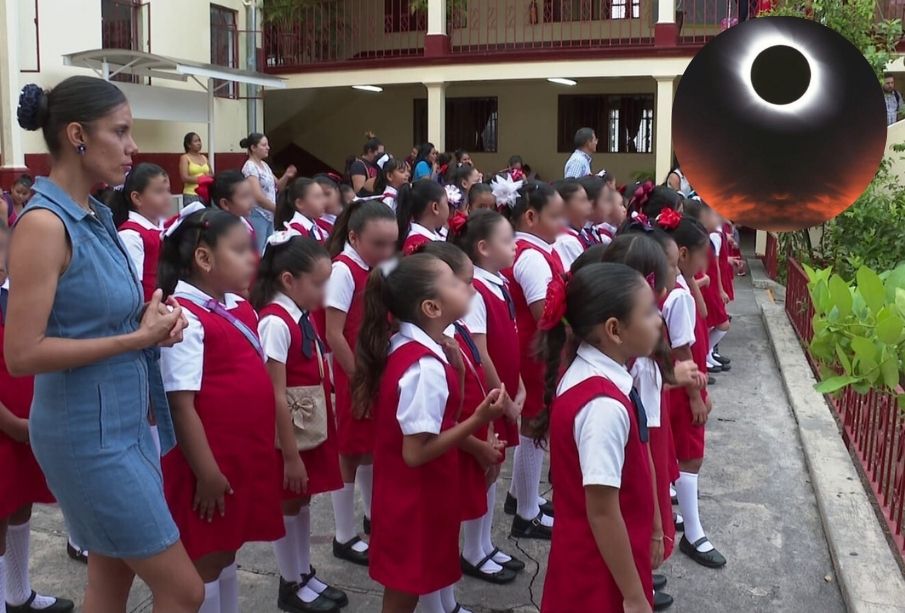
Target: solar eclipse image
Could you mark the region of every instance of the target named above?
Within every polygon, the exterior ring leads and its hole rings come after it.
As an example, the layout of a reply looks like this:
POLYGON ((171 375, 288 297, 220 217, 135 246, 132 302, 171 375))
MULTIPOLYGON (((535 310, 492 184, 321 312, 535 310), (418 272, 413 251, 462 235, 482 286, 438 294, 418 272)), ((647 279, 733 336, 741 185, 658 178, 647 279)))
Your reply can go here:
POLYGON ((841 213, 859 197, 876 173, 885 151, 887 130, 884 97, 877 76, 857 48, 839 34, 813 21, 792 17, 764 17, 744 22, 718 35, 694 57, 679 84, 673 108, 673 135, 675 152, 683 172, 699 195, 722 215, 740 224, 763 230, 786 231, 815 226, 841 213))

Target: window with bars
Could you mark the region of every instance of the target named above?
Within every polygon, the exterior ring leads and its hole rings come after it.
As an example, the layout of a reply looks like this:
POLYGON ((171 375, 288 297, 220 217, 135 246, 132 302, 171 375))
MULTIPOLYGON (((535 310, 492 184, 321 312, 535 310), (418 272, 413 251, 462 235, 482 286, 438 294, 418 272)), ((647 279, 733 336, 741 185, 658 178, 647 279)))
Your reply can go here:
MULTIPOLYGON (((484 98, 446 98, 446 121, 445 138, 447 150, 465 149, 470 152, 498 152, 498 125, 499 121, 498 100, 495 96, 484 98)), ((427 99, 414 99, 413 126, 414 144, 428 143, 427 128, 427 99)))
POLYGON ((385 18, 384 29, 385 33, 426 31, 427 27, 427 16, 426 11, 422 10, 412 11, 410 5, 410 0, 384 0, 384 14, 385 18))
POLYGON ((582 22, 615 19, 640 18, 640 0, 544 0, 543 7, 543 14, 544 22, 565 22, 578 21, 582 22))
POLYGON ((574 149, 574 136, 577 130, 583 127, 590 127, 596 130, 601 142, 597 150, 612 153, 653 153, 653 140, 654 96, 650 94, 620 94, 618 95, 559 95, 558 106, 557 151, 561 153, 571 153, 574 149))
MULTIPOLYGON (((212 3, 210 9, 210 18, 211 64, 233 68, 239 68, 238 29, 238 12, 212 3)), ((218 80, 214 80, 215 95, 219 97, 232 98, 238 98, 238 84, 233 82, 218 80)))

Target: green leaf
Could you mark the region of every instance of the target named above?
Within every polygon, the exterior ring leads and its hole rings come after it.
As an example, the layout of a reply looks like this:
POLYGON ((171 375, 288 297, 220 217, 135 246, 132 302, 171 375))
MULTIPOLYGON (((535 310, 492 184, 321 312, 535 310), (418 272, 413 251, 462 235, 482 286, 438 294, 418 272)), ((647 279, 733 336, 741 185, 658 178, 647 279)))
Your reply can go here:
POLYGON ((899 408, 903 410, 905 410, 905 394, 904 394, 897 396, 897 400, 899 408))
POLYGON ((898 360, 893 356, 885 360, 880 367, 884 383, 889 389, 894 390, 899 382, 899 377, 898 360))
POLYGON ((835 274, 830 278, 829 285, 829 295, 832 304, 839 309, 839 316, 845 318, 850 314, 852 306, 852 296, 850 287, 842 278, 835 274))
POLYGON ((886 291, 883 283, 875 271, 865 266, 859 269, 856 275, 859 292, 871 310, 876 313, 881 309, 885 302, 886 291))
POLYGON ((849 376, 836 376, 824 380, 815 385, 815 390, 824 394, 832 393, 841 389, 859 380, 859 377, 849 376))
POLYGON ((851 339, 851 345, 853 350, 858 358, 863 361, 867 360, 872 361, 876 366, 877 356, 877 349, 874 343, 863 337, 857 336, 851 339))
POLYGON ((806 263, 802 263, 802 266, 805 272, 810 283, 814 283, 817 278, 817 272, 806 263))
POLYGON ((845 375, 852 375, 852 367, 851 362, 845 353, 841 345, 837 343, 835 347, 836 354, 840 364, 842 367, 845 375))
POLYGON ((897 308, 901 316, 905 317, 905 288, 896 288, 895 303, 897 308))
POLYGON ((885 318, 877 324, 876 333, 879 340, 887 344, 894 345, 898 343, 905 324, 900 316, 887 310, 889 316, 885 318))

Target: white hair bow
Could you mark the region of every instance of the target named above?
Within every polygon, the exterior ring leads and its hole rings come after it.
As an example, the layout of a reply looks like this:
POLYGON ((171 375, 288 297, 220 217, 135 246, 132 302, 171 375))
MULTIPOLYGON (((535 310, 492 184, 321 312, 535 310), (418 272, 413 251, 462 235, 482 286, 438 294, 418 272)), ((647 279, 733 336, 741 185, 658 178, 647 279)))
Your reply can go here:
POLYGON ((394 272, 398 266, 400 262, 400 257, 393 257, 377 265, 382 277, 386 278, 394 272))
POLYGON ((462 203, 463 195, 460 189, 454 185, 450 184, 444 185, 449 204, 456 208, 462 203))
POLYGON ((294 229, 288 227, 284 230, 275 232, 268 237, 265 246, 265 252, 270 247, 275 247, 289 242, 293 237, 302 236, 301 233, 294 229))
POLYGON ((174 233, 186 218, 195 213, 206 209, 207 208, 203 203, 196 201, 183 208, 179 213, 176 219, 168 226, 164 232, 164 237, 169 237, 174 233))
POLYGON ((513 181, 511 174, 503 176, 497 176, 492 180, 491 185, 493 195, 499 205, 504 205, 513 208, 519 196, 518 191, 524 184, 523 180, 513 181))
POLYGON ((379 158, 376 162, 376 164, 379 168, 383 169, 384 165, 391 159, 391 156, 387 153, 384 154, 384 155, 379 158))

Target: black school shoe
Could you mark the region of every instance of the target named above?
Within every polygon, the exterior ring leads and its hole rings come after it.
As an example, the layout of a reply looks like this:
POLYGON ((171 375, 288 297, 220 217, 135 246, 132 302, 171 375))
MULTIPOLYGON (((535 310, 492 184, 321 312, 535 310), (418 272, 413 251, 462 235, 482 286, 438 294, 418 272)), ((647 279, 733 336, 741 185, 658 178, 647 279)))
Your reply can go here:
POLYGON ((708 373, 712 374, 716 374, 720 373, 724 371, 723 367, 719 365, 716 366, 712 366, 708 365, 707 370, 708 373))
POLYGON ((541 511, 535 519, 527 520, 515 514, 513 518, 510 534, 512 537, 521 538, 543 540, 551 540, 552 536, 552 528, 542 524, 541 520, 543 514, 541 511))
POLYGON ((72 601, 60 598, 56 598, 54 603, 48 607, 40 609, 31 606, 38 594, 33 590, 25 603, 17 606, 5 603, 6 613, 36 613, 40 612, 47 613, 68 613, 74 610, 74 604, 72 601))
POLYGON ((289 613, 339 613, 339 608, 337 603, 321 595, 313 601, 309 603, 304 602, 298 597, 297 592, 302 585, 296 582, 288 582, 280 576, 280 581, 278 599, 277 605, 280 610, 289 613))
MULTIPOLYGON (((508 515, 516 515, 517 509, 517 499, 508 492, 504 505, 504 513, 508 515)), ((542 513, 550 517, 554 517, 554 509, 552 501, 546 501, 539 506, 542 513)))
POLYGON ((71 559, 81 563, 87 564, 87 554, 84 550, 78 549, 71 544, 72 543, 67 542, 67 554, 71 559))
POLYGON ((723 357, 718 353, 715 352, 710 355, 714 360, 724 367, 731 365, 731 359, 723 357))
POLYGON ((365 516, 363 516, 363 530, 366 535, 371 535, 371 521, 369 517, 365 516))
POLYGON ((658 591, 654 593, 653 604, 653 611, 662 611, 671 607, 674 602, 673 597, 663 592, 658 591))
POLYGON ((333 553, 334 557, 351 562, 351 563, 362 566, 369 566, 369 558, 368 551, 360 552, 353 549, 353 546, 362 540, 357 536, 346 543, 339 543, 334 537, 333 544, 333 553))
MULTIPOLYGON (((326 584, 326 582, 320 581, 326 585, 326 587, 320 594, 322 596, 336 603, 337 606, 341 608, 347 606, 349 602, 347 594, 343 591, 326 584)), ((316 568, 309 564, 310 572, 306 575, 302 575, 302 585, 307 585, 311 578, 316 577, 316 568)))
POLYGON ((693 544, 688 541, 683 533, 680 543, 680 550, 694 561, 703 566, 710 568, 722 568, 726 563, 725 557, 715 548, 707 552, 702 552, 698 551, 697 547, 710 540, 705 536, 700 538, 693 544))
MULTIPOLYGON (((712 353, 718 362, 722 364, 731 364, 731 360, 728 358, 722 356, 719 349, 719 344, 715 345, 712 353)), ((731 315, 729 320, 732 320, 731 315)))
POLYGON ((660 574, 653 574, 653 585, 654 589, 658 591, 663 589, 667 583, 667 576, 660 574))
POLYGON ((493 584, 501 585, 510 583, 516 579, 516 572, 501 566, 499 571, 491 573, 482 570, 485 564, 492 559, 493 553, 481 559, 477 564, 472 564, 460 555, 460 566, 464 574, 493 584))
POLYGON ((497 553, 503 553, 511 559, 503 563, 495 561, 499 565, 510 570, 517 572, 524 570, 525 566, 524 562, 508 553, 502 552, 496 547, 491 554, 491 557, 496 556, 497 553))
POLYGON ((684 519, 680 521, 678 515, 674 514, 673 520, 674 522, 675 528, 677 532, 684 532, 684 519))

